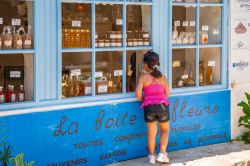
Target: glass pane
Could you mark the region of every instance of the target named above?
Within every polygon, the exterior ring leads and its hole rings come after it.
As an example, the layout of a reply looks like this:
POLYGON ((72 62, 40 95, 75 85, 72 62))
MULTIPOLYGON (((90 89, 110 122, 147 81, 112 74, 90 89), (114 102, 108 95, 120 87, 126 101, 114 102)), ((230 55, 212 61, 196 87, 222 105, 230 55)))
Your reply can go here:
POLYGON ((95 46, 98 47, 122 47, 122 29, 123 25, 122 14, 122 5, 106 4, 97 4, 96 7, 96 41, 95 46))
POLYGON ((223 1, 221 0, 200 0, 201 3, 221 3, 223 1))
POLYGON ((205 7, 201 7, 200 10, 200 43, 203 44, 217 44, 221 43, 221 7, 217 7, 207 6, 205 7))
POLYGON ((33 1, 18 0, 6 1, 1 0, 0 3, 0 35, 0 45, 0 49, 29 49, 33 48, 33 26, 34 28, 33 15, 34 11, 33 10, 33 1))
POLYGON ((173 88, 188 87, 195 86, 195 63, 195 49, 173 49, 172 54, 172 84, 173 88))
POLYGON ((91 48, 91 26, 91 4, 75 3, 62 3, 62 48, 91 48))
POLYGON ((96 70, 95 74, 96 80, 96 94, 105 94, 110 93, 108 94, 115 93, 122 93, 122 73, 123 75, 122 68, 122 51, 116 51, 112 52, 97 52, 96 55, 96 70))
POLYGON ((90 95, 92 94, 91 85, 91 78, 92 66, 91 68, 92 60, 92 54, 90 53, 63 53, 62 58, 62 96, 63 98, 67 97, 86 96, 90 95))
POLYGON ((152 2, 152 0, 127 0, 127 2, 152 2))
POLYGON ((209 85, 220 84, 221 82, 221 49, 219 48, 202 48, 200 49, 199 66, 199 84, 200 86, 209 85))
POLYGON ((150 40, 151 36, 151 27, 152 23, 151 18, 151 6, 147 5, 127 5, 127 46, 149 46, 151 42, 150 40))
POLYGON ((127 51, 126 62, 127 69, 126 70, 126 91, 129 92, 134 92, 136 87, 136 84, 140 75, 143 71, 144 64, 143 61, 144 54, 149 50, 130 50, 132 51, 127 51))
POLYGON ((34 81, 34 75, 33 71, 34 67, 33 54, 15 54, 7 55, 1 54, 0 57, 0 104, 5 103, 18 102, 29 101, 33 100, 34 96, 33 90, 34 84, 33 79, 34 81))
POLYGON ((182 2, 195 3, 197 1, 195 0, 172 0, 172 2, 182 2))
POLYGON ((172 27, 173 25, 172 36, 172 44, 195 44, 196 40, 196 34, 195 36, 196 28, 196 7, 188 6, 174 6, 173 9, 173 20, 172 27))

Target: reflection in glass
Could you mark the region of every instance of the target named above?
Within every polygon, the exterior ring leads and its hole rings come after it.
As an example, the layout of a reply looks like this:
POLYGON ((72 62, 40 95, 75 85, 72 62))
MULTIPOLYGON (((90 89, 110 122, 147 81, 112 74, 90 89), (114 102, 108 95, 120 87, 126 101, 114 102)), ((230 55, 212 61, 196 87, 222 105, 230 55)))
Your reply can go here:
POLYGON ((220 67, 221 61, 221 49, 219 48, 202 48, 200 49, 199 64, 199 85, 202 86, 209 85, 220 84, 221 82, 221 65, 220 67))
POLYGON ((151 42, 150 40, 151 32, 151 6, 145 5, 127 5, 127 46, 149 46, 151 42))
POLYGON ((34 11, 33 10, 33 1, 28 1, 22 0, 24 1, 17 0, 7 1, 1 0, 0 3, 0 49, 29 49, 33 48, 33 26, 34 28, 33 15, 34 11))
POLYGON ((34 83, 33 85, 34 76, 33 78, 34 72, 33 54, 13 54, 7 55, 1 54, 0 57, 0 104, 7 103, 29 101, 33 100, 34 93, 33 92, 34 83))
POLYGON ((195 86, 195 49, 173 49, 172 54, 172 84, 173 88, 189 87, 194 86, 195 86))
POLYGON ((91 4, 73 3, 62 3, 62 48, 91 48, 91 4))
POLYGON ((122 93, 122 73, 123 75, 122 66, 122 51, 117 51, 115 52, 97 52, 96 55, 96 69, 95 73, 96 85, 96 94, 103 94, 122 93))
POLYGON ((130 50, 132 51, 127 51, 126 64, 127 67, 126 72, 126 91, 129 92, 134 92, 136 87, 136 84, 140 75, 144 72, 144 67, 143 60, 144 54, 148 51, 146 50, 134 51, 130 50))
POLYGON ((122 47, 122 27, 123 23, 122 16, 122 5, 106 4, 97 4, 96 7, 96 34, 95 36, 96 40, 95 47, 122 47))
POLYGON ((84 96, 91 95, 92 91, 91 90, 91 70, 92 72, 91 65, 91 53, 63 53, 62 60, 62 98, 69 97, 84 96))
POLYGON ((173 9, 173 17, 172 28, 173 26, 172 33, 172 44, 195 44, 196 40, 196 34, 195 36, 196 28, 196 7, 188 6, 174 6, 173 9))
POLYGON ((200 8, 200 43, 203 44, 220 44, 221 42, 221 7, 203 6, 201 7, 200 8))

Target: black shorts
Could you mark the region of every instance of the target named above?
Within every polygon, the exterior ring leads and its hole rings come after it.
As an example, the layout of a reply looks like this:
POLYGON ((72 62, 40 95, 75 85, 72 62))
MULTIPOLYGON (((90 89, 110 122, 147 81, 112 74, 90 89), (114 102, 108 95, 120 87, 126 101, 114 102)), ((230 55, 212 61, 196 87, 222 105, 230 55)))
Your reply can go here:
POLYGON ((157 121, 161 123, 166 122, 170 121, 169 120, 169 105, 162 104, 158 104, 156 105, 149 105, 144 107, 144 118, 145 122, 153 122, 157 121))

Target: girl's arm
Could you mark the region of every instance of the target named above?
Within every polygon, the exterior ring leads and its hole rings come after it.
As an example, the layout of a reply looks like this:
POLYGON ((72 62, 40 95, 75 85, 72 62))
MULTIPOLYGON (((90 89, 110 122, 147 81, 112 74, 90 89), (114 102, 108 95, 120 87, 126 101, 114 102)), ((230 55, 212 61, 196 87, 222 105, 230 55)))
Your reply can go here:
POLYGON ((164 75, 165 79, 165 89, 164 89, 166 97, 168 98, 170 96, 170 92, 168 82, 165 76, 164 75))
POLYGON ((137 92, 135 92, 137 97, 139 101, 143 101, 142 91, 143 89, 143 76, 140 76, 137 84, 136 91, 137 92))

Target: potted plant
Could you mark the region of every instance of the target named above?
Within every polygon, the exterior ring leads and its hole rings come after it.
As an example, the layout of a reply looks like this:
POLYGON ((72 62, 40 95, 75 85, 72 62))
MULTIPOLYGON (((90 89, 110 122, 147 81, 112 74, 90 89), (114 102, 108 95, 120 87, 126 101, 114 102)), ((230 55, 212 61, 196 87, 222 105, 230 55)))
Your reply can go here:
POLYGON ((9 160, 12 156, 11 157, 12 150, 11 146, 8 144, 7 148, 5 144, 3 150, 4 151, 0 151, 0 160, 2 164, 2 166, 7 166, 9 162, 9 160))

